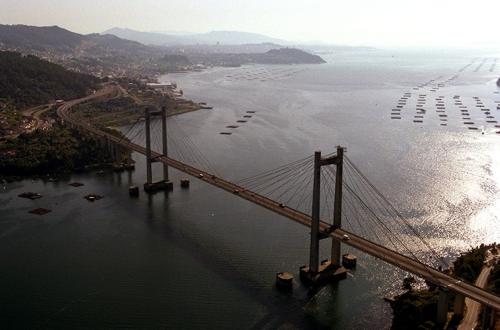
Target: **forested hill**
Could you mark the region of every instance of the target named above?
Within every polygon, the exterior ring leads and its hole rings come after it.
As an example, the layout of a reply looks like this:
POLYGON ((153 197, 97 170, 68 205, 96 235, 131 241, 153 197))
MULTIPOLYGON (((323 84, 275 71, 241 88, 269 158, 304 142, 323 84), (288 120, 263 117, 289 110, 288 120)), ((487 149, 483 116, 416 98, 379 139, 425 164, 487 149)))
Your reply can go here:
POLYGON ((293 48, 282 48, 278 49, 273 49, 265 53, 261 54, 253 54, 254 59, 257 63, 268 64, 318 64, 327 63, 320 56, 311 54, 302 50, 293 48))
POLYGON ((18 53, 10 52, 0 52, 0 98, 11 100, 14 105, 19 108, 45 104, 52 100, 61 99, 73 99, 83 96, 92 89, 96 88, 99 79, 92 76, 69 71, 60 66, 30 55, 24 56, 18 53))

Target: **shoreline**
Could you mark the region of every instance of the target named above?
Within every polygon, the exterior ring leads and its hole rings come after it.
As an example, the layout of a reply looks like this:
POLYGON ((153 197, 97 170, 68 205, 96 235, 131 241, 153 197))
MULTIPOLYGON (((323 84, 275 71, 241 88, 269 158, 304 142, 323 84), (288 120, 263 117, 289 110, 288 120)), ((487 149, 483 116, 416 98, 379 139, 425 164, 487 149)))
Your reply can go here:
MULTIPOLYGON (((104 163, 97 163, 89 164, 83 167, 66 170, 61 170, 59 174, 55 174, 50 172, 44 172, 36 174, 25 174, 19 169, 20 174, 8 175, 0 175, 0 183, 17 182, 25 180, 34 180, 38 179, 46 181, 57 181, 62 177, 70 176, 74 174, 103 170, 112 170, 116 164, 116 162, 108 162, 104 163)), ((211 109, 211 107, 207 107, 205 103, 198 103, 188 100, 179 101, 179 99, 172 100, 176 106, 180 104, 180 107, 176 107, 167 113, 167 117, 171 117, 180 115, 191 112, 207 109, 211 109)), ((138 121, 145 121, 143 114, 130 113, 129 115, 122 119, 116 120, 117 124, 107 125, 104 127, 119 132, 121 127, 128 126, 133 124, 138 121), (126 120, 123 123, 119 120, 126 120)), ((97 102, 104 100, 101 97, 97 98, 97 102)), ((34 132, 25 132, 25 134, 33 134, 34 132)), ((9 140, 15 143, 16 138, 9 140)), ((117 99, 113 97, 106 101, 117 99)), ((117 97, 124 96, 119 94, 117 97)))

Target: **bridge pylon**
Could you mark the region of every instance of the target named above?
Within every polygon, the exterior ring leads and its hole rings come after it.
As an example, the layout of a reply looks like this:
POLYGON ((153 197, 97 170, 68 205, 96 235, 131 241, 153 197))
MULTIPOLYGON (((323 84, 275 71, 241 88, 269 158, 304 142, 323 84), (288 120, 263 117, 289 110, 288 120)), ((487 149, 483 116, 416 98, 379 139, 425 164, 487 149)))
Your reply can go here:
MULTIPOLYGON (((162 152, 163 156, 168 157, 168 148, 167 131, 166 116, 167 110, 165 106, 164 105, 161 109, 162 127, 162 152)), ((165 162, 163 165, 163 179, 165 182, 169 182, 169 171, 168 166, 165 162)))
MULTIPOLYGON (((341 146, 337 146, 337 154, 334 163, 336 166, 335 195, 334 193, 334 212, 333 225, 332 229, 337 229, 341 228, 342 204, 342 196, 343 174, 343 160, 344 150, 341 146)), ((334 266, 341 266, 341 244, 339 240, 332 239, 331 259, 334 266)))
MULTIPOLYGON (((152 163, 157 160, 152 158, 151 141, 151 115, 159 113, 153 112, 149 109, 151 108, 146 108, 145 113, 145 121, 146 143, 146 181, 144 185, 144 190, 149 193, 154 193, 161 190, 169 190, 173 189, 173 184, 168 179, 168 168, 165 163, 163 167, 163 171, 164 179, 157 182, 153 182, 153 174, 152 163)), ((161 112, 162 124, 162 142, 163 156, 168 157, 167 151, 168 151, 167 143, 166 118, 166 109, 167 108, 163 107, 161 112)))
POLYGON ((320 264, 319 259, 319 246, 320 240, 330 237, 330 232, 341 227, 342 178, 343 156, 343 148, 338 146, 336 155, 331 157, 322 158, 320 151, 316 151, 314 156, 313 193, 312 202, 312 206, 310 242, 310 251, 309 266, 302 266, 300 269, 300 277, 302 281, 311 284, 318 284, 345 279, 347 274, 346 269, 341 266, 340 255, 340 241, 332 239, 332 256, 330 260, 323 260, 320 264), (320 232, 320 225, 321 175, 321 166, 336 165, 336 184, 335 189, 334 220, 329 232, 320 232))

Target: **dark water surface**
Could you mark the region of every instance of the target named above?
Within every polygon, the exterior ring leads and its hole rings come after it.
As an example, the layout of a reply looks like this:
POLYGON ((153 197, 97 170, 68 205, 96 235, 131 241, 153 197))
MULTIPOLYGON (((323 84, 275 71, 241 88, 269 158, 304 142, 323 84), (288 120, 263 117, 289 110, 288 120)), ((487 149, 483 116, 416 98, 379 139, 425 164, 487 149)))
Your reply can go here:
MULTIPOLYGON (((391 312, 383 297, 398 290, 403 272, 358 252, 358 268, 345 282, 325 287, 313 298, 297 282, 293 294, 285 295, 274 290, 274 274, 278 271, 296 272, 308 259, 308 229, 193 179, 189 191, 177 188, 181 173, 170 171, 176 187, 172 193, 129 199, 127 188, 130 184, 142 185, 145 179, 144 160, 136 154, 137 169, 133 174, 75 175, 70 180, 57 182, 25 181, 5 185, 0 192, 0 322, 3 328, 102 328, 119 327, 188 329, 333 328, 338 329, 389 328, 391 312), (34 202, 16 197, 23 191, 39 191, 44 197, 34 202), (91 203, 82 197, 89 193, 103 194, 104 199, 91 203), (52 209, 44 217, 27 213, 36 207, 52 209), (67 185, 74 180, 84 184, 77 189, 67 185)), ((493 116, 500 120, 495 101, 500 100, 495 83, 500 67, 494 65, 497 54, 417 53, 366 51, 328 55, 329 64, 317 66, 250 66, 163 77, 177 82, 187 97, 211 105, 214 109, 185 114, 169 121, 169 133, 174 136, 190 135, 170 146, 172 156, 189 159, 178 149, 192 142, 207 159, 199 163, 212 165, 223 178, 237 180, 309 155, 318 149, 331 153, 339 143, 347 147, 348 155, 443 256, 450 258, 472 245, 500 240, 499 214, 500 208, 500 137, 475 106, 477 97, 490 108, 493 116), (479 130, 467 129, 453 98, 457 94, 467 106, 479 130), (426 111, 422 123, 413 123, 419 94, 426 95, 426 111), (390 119, 391 111, 406 92, 412 93, 398 120, 390 119), (441 95, 446 106, 447 127, 436 112, 436 101, 441 95), (248 111, 257 111, 244 123, 237 123, 248 111), (237 129, 227 129, 227 125, 239 125, 237 129), (232 135, 218 134, 230 130, 232 135)), ((329 244, 322 244, 323 257, 328 256, 329 244)), ((155 172, 159 179, 160 168, 156 165, 155 172)))

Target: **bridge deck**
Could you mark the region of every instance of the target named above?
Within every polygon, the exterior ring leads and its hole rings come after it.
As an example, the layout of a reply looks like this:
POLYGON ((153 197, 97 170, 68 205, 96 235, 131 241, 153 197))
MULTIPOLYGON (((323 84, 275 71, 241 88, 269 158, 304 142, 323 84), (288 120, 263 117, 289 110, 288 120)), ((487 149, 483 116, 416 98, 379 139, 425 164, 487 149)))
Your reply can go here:
MULTIPOLYGON (((441 287, 449 289, 500 311, 500 297, 481 288, 463 281, 401 254, 342 229, 337 229, 328 234, 333 238, 375 257, 423 278, 441 287), (349 240, 341 240, 345 235, 349 235, 349 240)), ((152 157, 161 162, 207 183, 227 191, 239 197, 266 208, 280 215, 311 228, 311 216, 270 199, 214 175, 158 153, 152 151, 152 157)), ((59 116, 64 120, 97 136, 106 138, 110 141, 141 154, 146 154, 146 148, 100 130, 87 123, 79 122, 71 118, 67 112, 72 106, 110 92, 104 90, 94 95, 65 103, 57 111, 59 116)), ((325 222, 321 222, 320 230, 326 233, 331 226, 325 222)))

